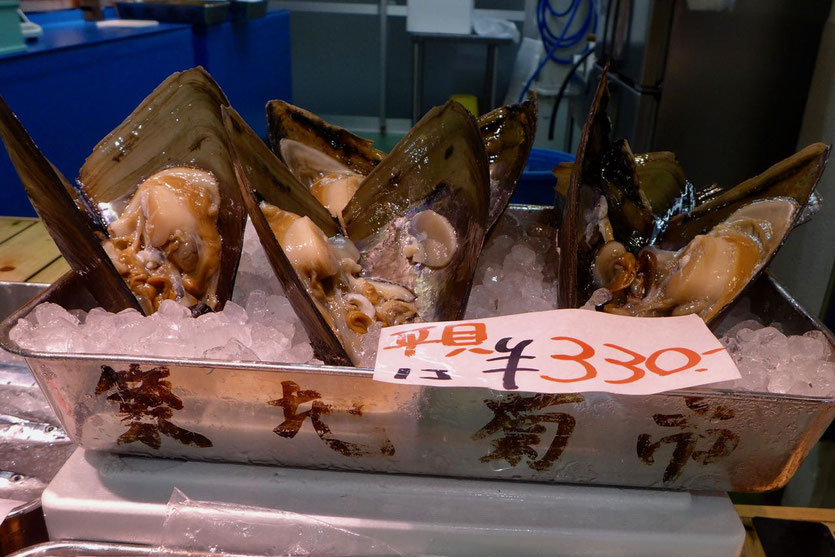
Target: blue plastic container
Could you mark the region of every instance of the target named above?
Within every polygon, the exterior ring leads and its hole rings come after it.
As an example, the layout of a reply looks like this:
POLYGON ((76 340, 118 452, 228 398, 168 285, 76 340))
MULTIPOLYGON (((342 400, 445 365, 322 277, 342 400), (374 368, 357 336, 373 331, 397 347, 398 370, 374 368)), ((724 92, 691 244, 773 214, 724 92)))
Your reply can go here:
POLYGON ((574 155, 567 153, 550 149, 532 148, 527 162, 518 186, 511 199, 512 203, 544 205, 554 206, 556 180, 552 173, 553 168, 563 162, 574 162, 574 155))

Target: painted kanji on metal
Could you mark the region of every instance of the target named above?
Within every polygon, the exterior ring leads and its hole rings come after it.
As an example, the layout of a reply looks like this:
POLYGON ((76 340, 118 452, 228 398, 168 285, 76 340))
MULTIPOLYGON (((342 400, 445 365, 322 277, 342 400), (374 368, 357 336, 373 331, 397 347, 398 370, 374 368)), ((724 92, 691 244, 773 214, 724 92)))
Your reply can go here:
MULTIPOLYGON (((332 406, 322 401, 320 392, 312 390, 303 390, 294 381, 282 381, 282 392, 283 396, 279 399, 267 401, 269 405, 283 408, 284 421, 273 429, 274 433, 284 438, 292 439, 298 434, 304 422, 309 419, 318 437, 332 450, 345 456, 359 457, 380 454, 387 456, 395 455, 395 447, 383 431, 378 447, 371 447, 337 439, 325 421, 325 417, 331 415, 335 411, 332 406), (310 403, 309 409, 299 413, 299 407, 310 403)), ((362 405, 355 405, 346 412, 353 416, 362 417, 362 405)))
POLYGON ((650 466, 654 464, 656 452, 665 445, 674 446, 670 459, 664 471, 663 482, 668 483, 674 482, 680 478, 687 463, 691 460, 702 465, 707 465, 730 455, 739 445, 739 436, 731 430, 719 427, 702 429, 691 422, 694 417, 713 423, 719 423, 734 418, 735 412, 731 408, 721 405, 711 405, 700 397, 685 397, 685 406, 693 412, 690 416, 683 414, 653 414, 653 421, 659 426, 666 428, 675 428, 680 431, 663 437, 655 441, 650 434, 640 434, 637 440, 637 455, 642 462, 650 466))
POLYGON ((171 375, 167 366, 159 366, 143 371, 138 364, 130 364, 127 370, 116 371, 111 366, 101 365, 102 372, 95 391, 97 397, 109 392, 106 400, 118 404, 122 421, 128 424, 128 430, 117 439, 118 445, 140 442, 154 449, 161 448, 161 434, 178 441, 183 444, 206 448, 213 446, 211 441, 201 434, 184 429, 171 422, 175 411, 183 408, 183 401, 173 393, 171 383, 165 379, 171 375))
POLYGON ((513 394, 500 400, 484 400, 485 405, 494 413, 493 419, 472 436, 472 440, 480 440, 499 435, 491 440, 492 449, 488 454, 480 458, 480 462, 505 461, 515 468, 523 459, 530 468, 537 471, 549 470, 559 459, 566 447, 576 425, 576 419, 566 412, 552 411, 543 411, 564 404, 584 402, 583 394, 542 394, 527 396, 513 394), (546 424, 553 424, 553 437, 544 453, 539 447, 544 436, 549 430, 546 424))

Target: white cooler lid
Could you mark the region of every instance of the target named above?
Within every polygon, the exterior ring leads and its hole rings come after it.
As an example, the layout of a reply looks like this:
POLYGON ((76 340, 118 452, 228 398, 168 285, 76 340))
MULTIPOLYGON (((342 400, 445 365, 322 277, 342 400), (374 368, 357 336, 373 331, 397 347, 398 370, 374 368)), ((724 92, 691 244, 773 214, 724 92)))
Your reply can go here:
MULTIPOLYGON (((218 547, 227 551, 248 552, 258 548, 240 547, 241 540, 257 538, 268 522, 272 536, 294 531, 276 526, 299 515, 379 541, 376 546, 392 549, 382 553, 430 555, 660 555, 697 556, 739 555, 745 537, 742 524, 726 494, 491 481, 312 470, 250 465, 192 462, 112 455, 77 449, 43 494, 42 500, 50 539, 104 541, 174 546, 188 538, 211 546, 228 539, 234 547, 218 547), (200 524, 193 528, 172 521, 172 493, 176 488, 199 505, 200 524)), ((273 539, 274 548, 285 541, 273 539)))

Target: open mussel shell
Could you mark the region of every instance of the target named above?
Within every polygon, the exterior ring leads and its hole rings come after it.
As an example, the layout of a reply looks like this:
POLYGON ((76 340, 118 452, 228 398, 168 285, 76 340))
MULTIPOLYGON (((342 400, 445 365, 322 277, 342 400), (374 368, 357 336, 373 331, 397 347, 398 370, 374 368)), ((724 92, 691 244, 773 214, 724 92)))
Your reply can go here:
POLYGON ((308 111, 280 100, 272 100, 266 106, 269 143, 275 155, 281 157, 281 139, 287 139, 297 141, 314 149, 337 161, 357 174, 367 175, 386 157, 385 153, 374 148, 372 141, 359 137, 344 129, 327 123, 319 117, 308 111))
POLYGON ((170 75, 116 128, 97 145, 79 172, 79 184, 93 208, 99 212, 104 225, 109 225, 120 215, 141 182, 160 171, 174 167, 183 167, 211 173, 217 182, 219 197, 217 216, 217 231, 221 237, 219 273, 214 290, 210 307, 219 310, 231 296, 240 256, 246 213, 242 205, 221 115, 221 108, 229 103, 216 82, 200 67, 170 75))
POLYGON ((83 203, 67 180, 44 156, 2 98, 0 98, 0 134, 27 194, 38 214, 64 257, 74 271, 85 278, 91 292, 102 307, 111 312, 116 312, 130 308, 141 310, 137 300, 120 276, 102 247, 83 203))
POLYGON ((705 234, 694 237, 687 245, 677 252, 666 252, 654 247, 648 247, 641 254, 644 296, 636 297, 633 292, 626 293, 626 303, 613 302, 603 308, 608 312, 638 316, 655 316, 696 314, 709 324, 736 300, 750 283, 764 270, 788 235, 799 212, 799 205, 793 198, 774 197, 751 202, 739 208, 705 234))
MULTIPOLYGON (((364 176, 370 173, 387 155, 372 147, 372 142, 355 135, 342 128, 328 124, 310 112, 282 101, 269 102, 267 109, 269 136, 271 148, 303 184, 310 186, 324 175, 331 173, 353 173, 364 176)), ((481 116, 477 121, 488 159, 490 179, 490 196, 487 229, 491 229, 507 206, 520 180, 535 137, 537 118, 537 101, 534 94, 530 99, 520 104, 503 106, 481 116)))
MULTIPOLYGON (((666 217, 675 204, 682 204, 682 195, 689 187, 683 170, 672 152, 664 151, 634 154, 624 138, 611 144, 604 158, 602 176, 611 187, 626 191, 637 185, 631 193, 637 195, 633 199, 648 210, 654 217, 666 217)), ((553 174, 557 180, 557 195, 566 198, 574 162, 563 162, 553 169, 553 174)), ((711 190, 693 191, 693 203, 704 194, 704 198, 711 197, 711 190)), ((620 192, 626 196, 627 192, 620 192)))
POLYGON ((828 159, 830 147, 822 143, 814 143, 774 165, 761 174, 749 179, 730 189, 711 198, 691 211, 671 218, 661 237, 660 244, 665 247, 679 247, 685 244, 698 234, 703 234, 742 206, 754 200, 778 197, 792 197, 802 209, 807 203, 811 193, 820 179, 828 159))
POLYGON ((603 180, 601 172, 604 157, 610 145, 611 124, 606 113, 609 96, 607 84, 607 65, 600 78, 581 137, 571 175, 558 237, 559 253, 558 288, 559 308, 578 308, 592 292, 591 262, 600 243, 590 243, 586 237, 586 225, 582 221, 584 213, 592 209, 603 191, 603 180))
POLYGON ((490 184, 490 200, 488 214, 487 230, 491 229, 507 206, 524 170, 536 134, 537 114, 538 110, 536 96, 522 103, 500 107, 478 117, 478 124, 489 162, 490 184))
POLYGON ((610 125, 605 111, 608 100, 606 73, 604 69, 585 125, 568 188, 559 241, 560 245, 559 296, 560 307, 576 307, 590 296, 595 287, 606 287, 615 296, 606 311, 643 316, 679 315, 693 312, 710 322, 737 298, 748 283, 765 268, 796 222, 826 164, 830 147, 819 143, 808 147, 731 190, 704 195, 693 190, 671 152, 634 155, 625 140, 609 141, 610 125))
POLYGON ((353 173, 349 168, 335 159, 310 146, 295 140, 285 138, 281 140, 277 154, 301 183, 309 188, 324 176, 330 174, 336 174, 353 173))
POLYGON ((487 159, 479 130, 473 116, 459 103, 451 101, 430 110, 395 147, 387 157, 368 175, 343 211, 343 218, 348 236, 358 247, 362 255, 363 275, 388 280, 410 289, 417 297, 418 315, 422 321, 438 321, 459 319, 463 313, 486 229, 489 199, 489 179, 487 159), (420 221, 440 223, 437 229, 454 240, 449 260, 440 267, 414 262, 405 255, 404 249, 415 231, 422 225, 420 221))
POLYGON ((329 237, 338 232, 338 227, 327 211, 292 174, 288 168, 276 157, 257 135, 233 109, 225 107, 223 117, 231 148, 234 154, 234 165, 244 205, 251 219, 277 278, 281 284, 287 297, 309 336, 316 357, 331 365, 352 365, 350 360, 338 338, 319 309, 281 247, 260 207, 260 202, 264 201, 283 210, 308 217, 329 237))

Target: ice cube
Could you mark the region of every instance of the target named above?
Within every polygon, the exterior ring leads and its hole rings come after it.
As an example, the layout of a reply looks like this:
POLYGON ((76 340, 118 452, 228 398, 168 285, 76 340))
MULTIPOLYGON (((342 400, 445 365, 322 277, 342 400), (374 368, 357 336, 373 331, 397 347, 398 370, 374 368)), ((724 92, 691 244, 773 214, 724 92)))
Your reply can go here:
POLYGON ((771 374, 768 381, 768 392, 779 393, 784 394, 790 392, 796 380, 795 374, 776 372, 771 374))
POLYGON ((33 312, 33 316, 36 323, 41 326, 50 326, 56 324, 67 323, 73 326, 79 324, 79 319, 57 304, 47 302, 38 305, 33 312))
POLYGON ((110 327, 111 322, 115 321, 116 316, 106 311, 102 308, 97 307, 90 310, 83 322, 86 328, 95 327, 110 327))
POLYGON ((501 254, 502 257, 513 248, 516 243, 514 239, 507 235, 500 235, 493 238, 488 248, 489 249, 488 254, 501 254))
POLYGON ((253 323, 265 323, 269 316, 269 309, 267 305, 267 295, 265 291, 261 290, 255 290, 251 292, 246 300, 245 308, 248 315, 253 323))
POLYGON ((736 363, 742 377, 739 381, 739 385, 742 390, 747 390, 757 392, 768 392, 769 378, 767 371, 760 363, 749 359, 739 359, 736 363))
POLYGON ((293 309, 288 299, 282 295, 272 295, 267 298, 267 306, 272 314, 273 319, 279 320, 283 322, 292 323, 301 323, 297 315, 293 309))
POLYGON ((821 353, 820 359, 825 360, 830 360, 833 356, 833 347, 832 345, 826 336, 822 331, 812 330, 803 334, 803 337, 806 337, 814 339, 818 341, 820 345, 821 353))
POLYGON ((737 323, 730 328, 725 334, 728 336, 732 336, 736 335, 739 331, 743 329, 747 329, 750 331, 755 331, 763 328, 764 326, 757 320, 744 320, 737 323))
POLYGON ((38 349, 47 352, 64 353, 68 353, 73 332, 72 328, 58 322, 53 322, 49 325, 40 327, 34 330, 32 338, 33 342, 38 349))
POLYGON ((231 339, 223 346, 210 349, 203 354, 206 358, 211 359, 234 361, 258 361, 258 356, 253 351, 237 340, 231 339))
POLYGON ((742 343, 755 345, 759 343, 759 336, 756 332, 763 327, 753 329, 751 328, 742 328, 736 331, 736 335, 740 342, 742 343))
POLYGON ((309 342, 303 342, 293 345, 291 349, 288 353, 288 362, 305 363, 312 361, 314 355, 312 347, 309 342))
POLYGON ((188 318, 191 317, 191 313, 189 309, 183 305, 173 300, 163 300, 160 304, 158 309, 155 315, 175 323, 188 318))
POLYGON ((583 305, 581 309, 592 310, 596 310, 596 308, 609 302, 612 298, 612 292, 605 288, 599 288, 593 292, 588 301, 583 305))
POLYGON ((500 266, 487 265, 482 276, 482 284, 493 283, 497 283, 501 280, 502 276, 502 267, 500 266))
POLYGON ((522 267, 530 267, 536 262, 536 254, 532 249, 524 245, 518 244, 511 248, 509 256, 513 262, 522 267))
POLYGON ((289 335, 272 327, 261 325, 253 325, 251 332, 252 342, 251 347, 261 360, 268 361, 278 362, 282 361, 281 356, 292 347, 292 331, 289 335))
POLYGON ((229 320, 232 325, 238 324, 239 325, 245 324, 248 320, 247 311, 242 307, 232 301, 228 301, 223 308, 223 313, 229 320))
POLYGON ((34 349, 32 342, 32 333, 35 327, 36 326, 25 318, 20 318, 8 335, 13 342, 22 348, 27 349, 34 349))
POLYGON ((787 345, 789 355, 792 359, 799 360, 821 360, 826 359, 827 354, 825 353, 826 345, 816 338, 803 335, 795 335, 788 338, 787 345))

